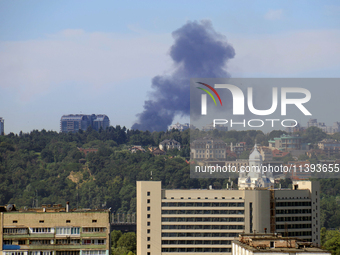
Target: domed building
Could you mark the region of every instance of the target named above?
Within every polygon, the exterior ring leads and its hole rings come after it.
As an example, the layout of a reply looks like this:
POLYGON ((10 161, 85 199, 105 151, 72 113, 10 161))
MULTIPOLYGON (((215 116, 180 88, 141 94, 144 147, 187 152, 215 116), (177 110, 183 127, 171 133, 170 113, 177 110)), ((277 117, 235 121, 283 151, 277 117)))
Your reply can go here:
POLYGON ((249 166, 248 166, 244 169, 240 169, 239 177, 238 179, 238 183, 239 189, 254 188, 258 187, 269 188, 274 185, 274 181, 273 174, 268 172, 263 172, 262 169, 262 162, 263 164, 262 156, 258 150, 256 143, 252 152, 249 156, 249 166))

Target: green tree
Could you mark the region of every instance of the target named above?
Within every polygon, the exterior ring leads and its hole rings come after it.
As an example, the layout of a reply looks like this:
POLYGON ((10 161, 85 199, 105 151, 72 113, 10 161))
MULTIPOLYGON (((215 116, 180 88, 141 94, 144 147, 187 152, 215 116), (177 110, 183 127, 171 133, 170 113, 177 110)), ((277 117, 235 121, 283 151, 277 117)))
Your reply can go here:
POLYGON ((324 240, 324 246, 327 250, 331 251, 332 255, 339 255, 340 253, 340 232, 337 230, 330 230, 326 232, 324 240))
POLYGON ((127 232, 129 233, 124 233, 119 239, 117 243, 117 247, 123 247, 127 249, 127 251, 135 251, 136 249, 136 234, 133 232, 127 232))
POLYGON ((116 248, 117 247, 117 243, 121 236, 122 236, 122 232, 119 230, 113 230, 111 233, 111 246, 112 248, 116 248))

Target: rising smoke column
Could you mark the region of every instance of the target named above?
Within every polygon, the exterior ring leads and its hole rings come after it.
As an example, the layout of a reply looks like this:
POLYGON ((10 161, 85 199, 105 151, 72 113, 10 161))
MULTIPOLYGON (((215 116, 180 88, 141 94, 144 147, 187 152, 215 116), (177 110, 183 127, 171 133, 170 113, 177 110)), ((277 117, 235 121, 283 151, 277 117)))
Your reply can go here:
POLYGON ((171 75, 167 76, 157 76, 152 79, 152 87, 154 90, 151 94, 151 99, 144 102, 144 111, 137 115, 138 121, 132 127, 132 129, 155 131, 165 131, 169 125, 171 125, 173 120, 176 115, 187 116, 190 114, 190 78, 219 78, 217 77, 225 78, 230 77, 224 68, 227 61, 235 56, 234 48, 227 44, 225 37, 215 32, 210 21, 203 21, 195 22, 189 22, 177 30, 172 33, 175 42, 170 49, 170 55, 174 62, 177 70, 171 75))

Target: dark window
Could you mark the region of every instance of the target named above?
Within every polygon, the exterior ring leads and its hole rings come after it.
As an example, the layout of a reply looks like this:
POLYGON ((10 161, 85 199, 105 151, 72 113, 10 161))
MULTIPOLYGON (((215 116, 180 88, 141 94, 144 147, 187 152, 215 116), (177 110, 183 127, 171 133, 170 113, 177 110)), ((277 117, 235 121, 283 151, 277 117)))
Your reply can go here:
POLYGON ((147 203, 150 203, 150 199, 147 199, 147 203))
POLYGON ((147 229, 147 233, 149 234, 150 233, 150 229, 147 229))
POLYGON ((150 191, 148 191, 147 194, 147 196, 150 196, 150 191))
POLYGON ((94 219, 93 218, 92 223, 96 223, 98 221, 94 219))
POLYGON ((17 223, 18 221, 17 220, 13 220, 13 223, 17 223))
POLYGON ((147 218, 150 218, 150 214, 147 214, 147 218))
POLYGON ((44 223, 44 220, 39 220, 39 223, 44 223))
POLYGON ((147 211, 150 211, 150 207, 147 207, 147 211))
POLYGON ((147 222, 147 226, 150 226, 150 222, 147 222))
POLYGON ((70 223, 71 221, 70 220, 66 220, 66 223, 70 223))
POLYGON ((151 238, 149 237, 147 237, 147 241, 150 241, 151 238))

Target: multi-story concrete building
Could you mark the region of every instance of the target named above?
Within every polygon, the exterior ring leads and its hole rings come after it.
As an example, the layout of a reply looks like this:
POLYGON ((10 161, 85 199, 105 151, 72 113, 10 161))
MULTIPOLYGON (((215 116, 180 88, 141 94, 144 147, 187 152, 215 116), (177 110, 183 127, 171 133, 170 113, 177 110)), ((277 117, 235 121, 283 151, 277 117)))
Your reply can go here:
POLYGON ((238 142, 240 143, 236 143, 234 146, 232 142, 230 145, 230 151, 235 152, 239 157, 246 149, 246 142, 238 142))
POLYGON ((336 154, 340 153, 340 142, 336 140, 332 139, 324 139, 318 143, 318 147, 321 151, 322 149, 328 157, 332 156, 336 154))
POLYGON ((245 255, 243 254, 252 255, 263 255, 267 254, 274 255, 289 255, 293 254, 318 255, 330 255, 332 252, 316 247, 312 244, 295 238, 287 237, 283 237, 279 234, 265 234, 241 234, 238 239, 233 241, 232 246, 232 255, 245 255))
POLYGON ((1 116, 0 119, 0 135, 4 135, 4 120, 1 116))
POLYGON ((204 138, 193 141, 190 146, 191 152, 191 159, 202 160, 211 159, 213 158, 221 160, 225 160, 226 158, 226 150, 227 146, 226 145, 223 141, 219 139, 215 139, 211 137, 204 137, 204 138))
POLYGON ((274 138, 274 140, 269 140, 269 148, 273 149, 275 148, 282 151, 300 150, 302 149, 302 145, 301 142, 302 138, 297 135, 287 135, 283 134, 278 138, 274 138))
POLYGON ((69 210, 67 205, 67 208, 55 207, 47 207, 36 209, 17 211, 13 205, 9 205, 0 207, 0 255, 110 255, 110 214, 109 210, 69 210))
POLYGON ((320 245, 320 237, 319 186, 318 182, 302 181, 294 182, 293 190, 273 190, 260 188, 240 190, 229 190, 225 189, 219 190, 162 190, 160 181, 137 181, 137 254, 141 255, 200 254, 227 254, 231 252, 231 243, 233 239, 243 232, 247 233, 262 232, 266 229, 272 233, 280 233, 284 236, 297 237, 320 245))
POLYGON ((74 115, 70 114, 72 115, 64 115, 61 117, 60 124, 60 131, 63 132, 77 132, 81 130, 85 131, 87 128, 91 126, 94 130, 98 131, 102 128, 104 130, 110 126, 110 122, 109 118, 105 115, 101 114, 97 115, 94 114, 90 115, 78 114, 74 115))

